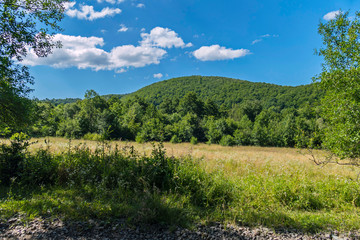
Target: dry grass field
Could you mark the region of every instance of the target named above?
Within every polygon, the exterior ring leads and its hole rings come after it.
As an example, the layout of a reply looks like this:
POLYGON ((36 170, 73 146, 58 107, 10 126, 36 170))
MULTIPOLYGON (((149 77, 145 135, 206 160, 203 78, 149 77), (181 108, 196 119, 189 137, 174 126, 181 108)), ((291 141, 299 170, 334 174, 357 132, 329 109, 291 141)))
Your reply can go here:
MULTIPOLYGON (((254 171, 265 174, 283 174, 287 172, 299 171, 316 179, 321 179, 330 175, 349 178, 356 179, 360 169, 349 166, 343 166, 335 164, 329 164, 321 166, 316 165, 312 160, 311 156, 306 149, 265 147, 247 146, 226 147, 218 145, 210 145, 201 143, 196 145, 185 143, 174 144, 170 143, 164 143, 167 155, 178 157, 190 156, 196 159, 201 159, 201 162, 208 171, 217 170, 223 170, 226 175, 242 175, 249 171, 254 171)), ((63 138, 49 137, 51 138, 35 138, 31 139, 32 144, 30 150, 49 147, 51 151, 57 153, 65 151, 76 146, 84 145, 94 150, 103 147, 102 143, 96 141, 82 140, 70 140, 63 138)), ((111 141, 107 143, 107 147, 114 148, 117 146, 120 149, 126 147, 133 146, 138 153, 142 155, 150 155, 153 148, 152 143, 143 143, 119 141, 111 141)), ((327 154, 321 151, 314 151, 313 153, 318 159, 322 159, 327 154)), ((2 140, 3 143, 8 140, 2 140)))

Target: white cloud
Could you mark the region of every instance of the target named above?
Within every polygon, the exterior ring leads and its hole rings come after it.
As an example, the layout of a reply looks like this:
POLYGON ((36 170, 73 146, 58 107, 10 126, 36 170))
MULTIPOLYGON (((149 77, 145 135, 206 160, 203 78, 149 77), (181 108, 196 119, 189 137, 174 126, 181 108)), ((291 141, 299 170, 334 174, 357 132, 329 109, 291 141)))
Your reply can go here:
POLYGON ((251 54, 250 50, 244 49, 236 49, 238 50, 229 49, 222 47, 218 45, 214 45, 210 46, 204 46, 193 52, 194 57, 201 61, 211 61, 222 60, 239 58, 251 54))
MULTIPOLYGON (((118 73, 126 71, 130 68, 138 68, 153 64, 159 64, 161 60, 166 56, 167 52, 164 48, 181 47, 186 47, 192 44, 185 44, 181 38, 173 30, 158 27, 153 29, 149 34, 145 33, 141 33, 142 41, 140 41, 138 46, 130 45, 116 46, 109 50, 104 50, 103 47, 105 44, 104 39, 100 37, 92 37, 72 36, 60 34, 56 34, 53 40, 62 42, 63 47, 59 49, 54 49, 52 54, 45 58, 41 58, 37 57, 33 50, 29 48, 29 53, 22 63, 22 64, 31 66, 44 65, 50 66, 56 68, 66 68, 75 67, 79 69, 91 69, 96 71, 103 70, 112 70, 118 73)), ((126 25, 120 25, 122 30, 125 31, 126 25)), ((104 29, 100 32, 105 33, 104 29)))
POLYGON ((120 24, 120 28, 121 27, 118 31, 119 32, 124 32, 128 31, 128 29, 124 24, 120 24))
POLYGON ((144 46, 153 46, 165 48, 170 48, 174 47, 179 48, 179 47, 183 48, 192 46, 192 43, 189 43, 185 44, 183 40, 180 38, 176 32, 171 30, 171 29, 159 27, 155 27, 149 32, 151 33, 141 33, 142 41, 139 43, 144 46))
POLYGON ((161 73, 156 73, 158 74, 154 74, 153 77, 159 79, 163 77, 163 74, 161 73))
POLYGON ((86 68, 90 68, 95 70, 99 70, 103 68, 108 65, 108 53, 96 46, 103 46, 104 42, 102 38, 94 37, 68 36, 68 35, 57 34, 54 38, 55 41, 61 41, 64 48, 58 49, 54 49, 52 54, 45 58, 38 58, 34 52, 30 49, 28 56, 24 59, 23 64, 32 66, 41 65, 48 65, 57 68, 66 68, 75 66, 80 69, 86 68))
POLYGON ((114 0, 97 0, 98 3, 106 2, 112 4, 118 3, 118 4, 123 2, 126 0, 116 0, 118 1, 114 0))
POLYGON ((64 5, 65 9, 66 9, 65 14, 71 17, 75 17, 79 19, 83 19, 92 21, 93 20, 106 17, 109 16, 113 16, 122 12, 121 9, 117 8, 107 8, 109 7, 104 8, 100 11, 95 11, 93 6, 85 5, 80 6, 80 10, 78 9, 74 9, 75 2, 71 2, 64 5))
POLYGON ((124 46, 120 46, 112 49, 110 54, 111 68, 109 69, 115 69, 127 67, 143 67, 150 64, 159 64, 161 59, 164 57, 167 52, 165 50, 157 48, 140 46, 126 45, 124 46))
POLYGON ((140 3, 135 6, 138 8, 145 8, 145 4, 141 3, 140 3))
POLYGON ((27 57, 23 60, 22 64, 31 66, 46 65, 56 68, 63 68, 76 67, 79 69, 85 69, 89 68, 96 71, 101 70, 114 70, 118 73, 126 71, 127 68, 132 67, 143 67, 152 64, 159 64, 161 59, 168 53, 162 49, 152 47, 128 45, 115 47, 109 52, 108 52, 100 48, 105 44, 103 38, 93 37, 69 36, 69 35, 56 34, 54 38, 55 41, 61 41, 64 46, 60 49, 54 49, 52 54, 45 58, 39 58, 31 49, 27 57))
POLYGON ((261 35, 258 39, 255 39, 254 42, 253 40, 251 44, 253 45, 262 41, 263 41, 263 39, 272 37, 275 38, 280 36, 276 34, 271 35, 269 34, 263 34, 265 35, 261 35))
POLYGON ((252 45, 253 45, 262 41, 264 40, 260 38, 261 39, 254 39, 256 40, 252 41, 252 45))
POLYGON ((267 38, 272 36, 269 34, 265 34, 259 37, 263 38, 267 38))
POLYGON ((335 11, 333 11, 328 13, 323 16, 323 19, 327 21, 329 21, 335 19, 337 15, 341 14, 341 11, 339 10, 335 11))
POLYGON ((65 11, 71 8, 73 8, 76 3, 77 2, 64 2, 62 3, 65 10, 65 11))

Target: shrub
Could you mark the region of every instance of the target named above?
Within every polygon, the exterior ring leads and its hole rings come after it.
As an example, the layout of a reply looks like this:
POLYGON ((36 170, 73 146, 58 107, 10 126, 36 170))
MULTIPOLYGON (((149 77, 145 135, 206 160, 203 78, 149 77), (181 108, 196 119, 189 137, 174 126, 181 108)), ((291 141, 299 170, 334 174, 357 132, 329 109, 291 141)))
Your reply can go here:
POLYGON ((148 140, 145 133, 141 132, 139 132, 136 136, 135 141, 139 143, 144 143, 148 141, 148 140))
POLYGON ((88 133, 86 134, 85 134, 83 138, 86 140, 99 141, 103 140, 104 139, 102 135, 97 133, 88 133))
POLYGON ((9 146, 5 144, 0 145, 0 184, 10 185, 11 179, 18 177, 21 169, 21 165, 26 157, 26 151, 29 145, 29 136, 23 133, 16 133, 10 138, 11 142, 9 146))
POLYGON ((234 138, 230 135, 226 135, 222 137, 219 143, 220 145, 225 146, 234 146, 235 144, 234 138))
POLYGON ((193 136, 194 137, 191 137, 190 143, 194 145, 198 144, 198 139, 197 138, 193 136))
POLYGON ((172 143, 181 143, 181 139, 176 135, 172 136, 172 137, 170 141, 172 143))
POLYGON ((31 185, 35 186, 46 185, 50 185, 54 184, 57 177, 57 170, 58 166, 54 159, 53 155, 47 150, 39 149, 34 155, 28 156, 24 158, 21 164, 21 171, 18 172, 19 180, 21 184, 27 186, 31 185))

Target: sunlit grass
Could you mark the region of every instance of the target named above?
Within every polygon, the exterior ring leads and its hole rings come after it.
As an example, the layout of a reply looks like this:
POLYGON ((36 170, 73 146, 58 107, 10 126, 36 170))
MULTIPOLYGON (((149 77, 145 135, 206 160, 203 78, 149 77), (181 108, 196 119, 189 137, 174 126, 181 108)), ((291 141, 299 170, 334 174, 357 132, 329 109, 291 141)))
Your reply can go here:
MULTIPOLYGON (((201 143, 196 145, 185 143, 174 144, 170 143, 163 143, 168 156, 182 157, 186 156, 190 156, 196 159, 203 159, 202 164, 209 171, 223 169, 225 174, 233 176, 242 175, 248 171, 254 171, 260 174, 274 175, 286 172, 300 171, 305 173, 313 178, 321 179, 327 176, 350 177, 348 178, 356 179, 360 169, 349 166, 342 166, 334 164, 329 164, 322 166, 318 166, 311 161, 311 157, 306 149, 266 147, 246 146, 226 147, 214 144, 210 145, 201 143)), ((29 147, 32 151, 42 147, 44 148, 48 146, 52 152, 61 152, 66 151, 70 148, 81 144, 87 146, 93 150, 102 146, 101 142, 77 139, 70 140, 63 138, 50 137, 46 138, 49 143, 45 143, 45 138, 33 138, 30 142, 37 142, 29 147)), ((121 148, 132 145, 139 154, 150 155, 153 148, 152 143, 141 143, 122 141, 112 141, 107 143, 111 148, 117 146, 121 148)), ((322 158, 326 153, 317 150, 313 152, 318 158, 322 158)))
MULTIPOLYGON (((194 165, 183 161, 183 166, 174 172, 173 180, 176 187, 164 190, 148 187, 140 191, 125 190, 121 188, 108 190, 91 184, 80 187, 43 187, 29 193, 14 186, 11 192, 9 188, 2 188, 0 192, 0 216, 8 217, 16 213, 23 213, 29 217, 50 215, 73 219, 81 219, 98 218, 108 220, 119 217, 129 218, 129 222, 145 222, 189 226, 197 222, 223 221, 235 224, 256 226, 260 225, 276 228, 293 228, 306 231, 325 231, 330 229, 343 231, 360 229, 360 185, 357 179, 358 169, 350 167, 331 164, 324 166, 317 166, 310 160, 304 149, 302 154, 298 149, 286 148, 240 147, 226 147, 202 144, 193 145, 186 143, 177 144, 165 143, 164 146, 168 156, 191 159, 194 165), (201 169, 205 170, 207 175, 201 174, 201 169)), ((143 144, 115 141, 104 144, 99 142, 58 138, 47 138, 47 143, 42 139, 31 139, 38 142, 30 146, 30 151, 35 153, 37 149, 49 147, 52 154, 65 153, 79 144, 85 145, 94 151, 105 147, 107 152, 116 147, 123 150, 132 145, 140 156, 144 155, 149 156, 154 148, 150 143, 143 144)), ((324 156, 324 152, 316 151, 317 158, 324 156)))

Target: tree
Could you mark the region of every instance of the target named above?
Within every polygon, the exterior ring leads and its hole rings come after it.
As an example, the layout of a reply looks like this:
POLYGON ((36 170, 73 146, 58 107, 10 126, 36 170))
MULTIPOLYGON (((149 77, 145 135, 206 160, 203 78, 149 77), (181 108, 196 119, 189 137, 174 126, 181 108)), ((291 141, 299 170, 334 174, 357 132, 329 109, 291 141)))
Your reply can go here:
POLYGON ((27 67, 19 64, 31 49, 38 57, 46 57, 54 47, 60 47, 61 43, 53 41, 54 32, 61 30, 58 23, 63 17, 64 4, 68 0, 1 0, 0 5, 0 99, 0 125, 19 125, 25 121, 16 121, 24 115, 24 111, 29 109, 26 98, 31 90, 28 85, 33 83, 33 79, 30 75, 27 67), (15 100, 17 104, 10 104, 15 100))
POLYGON ((198 117, 202 117, 204 110, 204 103, 198 98, 196 93, 192 92, 188 92, 180 101, 178 107, 178 112, 182 114, 182 116, 184 116, 188 113, 192 113, 197 115, 198 117))
POLYGON ((320 82, 320 86, 325 92, 325 96, 322 101, 322 115, 325 121, 323 146, 341 159, 347 159, 351 161, 346 164, 352 164, 359 165, 358 160, 360 156, 360 58, 360 14, 358 11, 353 18, 349 18, 349 12, 340 12, 336 18, 325 23, 320 23, 318 31, 322 38, 323 46, 315 53, 324 58, 324 62, 322 66, 322 72, 314 79, 320 82))
POLYGON ((0 130, 6 127, 24 126, 30 118, 29 113, 32 106, 31 101, 24 98, 17 93, 17 89, 8 82, 0 79, 0 130))

